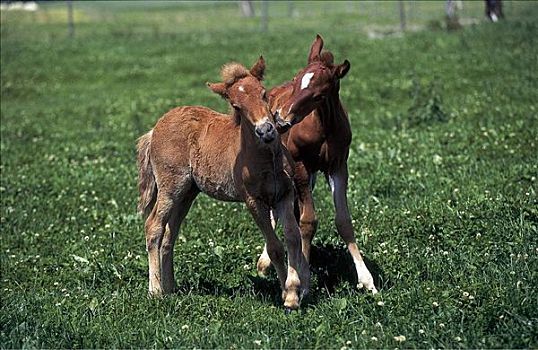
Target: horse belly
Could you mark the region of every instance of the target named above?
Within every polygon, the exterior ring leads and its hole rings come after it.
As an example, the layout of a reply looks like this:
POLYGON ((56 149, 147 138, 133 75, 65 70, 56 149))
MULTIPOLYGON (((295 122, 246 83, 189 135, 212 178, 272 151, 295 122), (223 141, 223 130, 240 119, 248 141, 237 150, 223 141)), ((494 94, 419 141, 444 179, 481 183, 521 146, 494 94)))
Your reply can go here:
POLYGON ((204 193, 215 199, 223 201, 239 201, 240 199, 235 186, 231 172, 205 171, 193 171, 193 178, 198 188, 204 193))

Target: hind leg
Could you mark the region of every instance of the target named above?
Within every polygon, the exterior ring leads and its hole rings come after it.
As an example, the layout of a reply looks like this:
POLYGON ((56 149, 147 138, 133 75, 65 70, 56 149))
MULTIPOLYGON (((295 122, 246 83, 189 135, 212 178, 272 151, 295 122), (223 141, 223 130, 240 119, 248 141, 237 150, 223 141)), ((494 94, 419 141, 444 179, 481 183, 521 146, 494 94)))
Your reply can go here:
POLYGON ((147 219, 145 224, 146 244, 148 254, 149 270, 149 294, 151 295, 158 296, 162 294, 161 277, 160 251, 167 221, 169 220, 171 212, 173 208, 173 199, 166 193, 158 192, 156 203, 147 219))
POLYGON ((173 261, 174 247, 180 228, 181 224, 186 216, 194 200, 199 192, 197 189, 191 188, 182 198, 178 200, 173 209, 164 235, 160 252, 162 279, 162 289, 164 294, 173 293, 177 288, 174 276, 173 261))
POLYGON ((356 270, 359 284, 363 286, 374 294, 376 294, 377 290, 374 284, 372 275, 366 266, 356 243, 355 237, 347 202, 347 189, 348 179, 347 164, 340 169, 328 175, 328 181, 332 191, 336 214, 335 221, 338 232, 345 242, 351 255, 352 255, 356 270))

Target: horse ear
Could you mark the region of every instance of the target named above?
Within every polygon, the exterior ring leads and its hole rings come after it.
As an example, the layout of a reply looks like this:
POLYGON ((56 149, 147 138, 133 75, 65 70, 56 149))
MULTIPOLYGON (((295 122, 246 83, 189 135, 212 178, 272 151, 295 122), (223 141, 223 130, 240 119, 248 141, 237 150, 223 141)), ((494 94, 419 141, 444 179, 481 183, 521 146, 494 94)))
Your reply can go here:
POLYGON ((251 74, 259 80, 263 80, 265 69, 266 68, 265 63, 263 56, 260 56, 258 60, 252 67, 250 70, 250 74, 251 74))
POLYGON ((312 44, 308 58, 308 63, 315 61, 320 59, 320 54, 323 47, 323 40, 322 38, 318 33, 313 43, 312 44))
POLYGON ((335 74, 338 79, 342 79, 348 72, 350 69, 350 63, 347 59, 341 64, 336 66, 335 69, 335 74))
POLYGON ((226 85, 223 83, 206 83, 210 90, 224 98, 227 98, 227 92, 226 85))

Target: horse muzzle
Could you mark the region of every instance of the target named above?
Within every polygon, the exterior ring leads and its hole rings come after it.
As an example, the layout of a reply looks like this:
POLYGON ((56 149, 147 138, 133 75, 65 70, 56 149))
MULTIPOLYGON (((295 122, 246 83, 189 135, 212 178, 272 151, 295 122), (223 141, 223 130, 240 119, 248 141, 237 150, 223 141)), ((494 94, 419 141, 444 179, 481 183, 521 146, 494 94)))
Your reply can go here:
POLYGON ((275 112, 274 116, 277 128, 277 131, 280 133, 284 133, 288 131, 291 127, 293 125, 292 121, 285 120, 280 117, 280 113, 278 112, 279 111, 275 112))
POLYGON ((265 143, 269 143, 276 139, 276 135, 277 137, 277 132, 274 126, 271 122, 267 121, 259 125, 256 125, 255 130, 256 135, 265 143))

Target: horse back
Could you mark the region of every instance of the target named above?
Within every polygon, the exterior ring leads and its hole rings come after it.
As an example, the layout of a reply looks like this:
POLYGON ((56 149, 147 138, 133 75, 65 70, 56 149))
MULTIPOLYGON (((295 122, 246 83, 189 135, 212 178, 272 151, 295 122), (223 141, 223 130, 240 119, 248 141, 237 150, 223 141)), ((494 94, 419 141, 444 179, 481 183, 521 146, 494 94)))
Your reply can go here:
POLYGON ((222 174, 228 170, 225 165, 229 163, 234 156, 237 140, 235 126, 230 116, 222 114, 205 107, 195 106, 174 108, 161 117, 153 129, 150 154, 151 160, 159 183, 167 186, 174 187, 178 181, 188 178, 192 178, 198 173, 211 174, 222 174))

